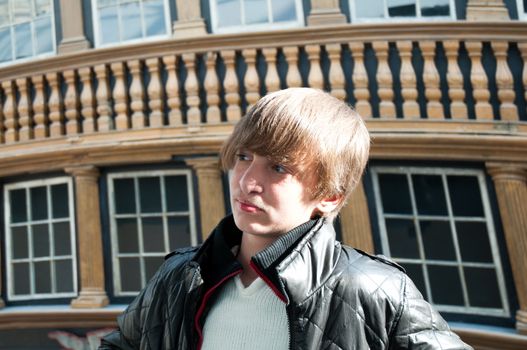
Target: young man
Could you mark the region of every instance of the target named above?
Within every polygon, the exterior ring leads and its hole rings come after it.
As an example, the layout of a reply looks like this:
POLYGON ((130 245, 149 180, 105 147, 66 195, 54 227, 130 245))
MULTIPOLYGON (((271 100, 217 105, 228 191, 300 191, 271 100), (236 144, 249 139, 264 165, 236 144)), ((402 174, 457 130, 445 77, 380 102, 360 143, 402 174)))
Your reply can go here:
POLYGON ((180 250, 172 253, 146 287, 119 318, 119 329, 103 339, 101 349, 319 349, 471 349, 455 335, 437 312, 426 302, 403 270, 393 262, 342 245, 336 241, 332 221, 360 179, 368 158, 370 141, 368 132, 361 118, 346 104, 321 91, 307 88, 292 88, 270 94, 261 99, 237 125, 221 151, 221 160, 225 170, 231 170, 230 195, 232 214, 223 219, 201 247, 180 250))

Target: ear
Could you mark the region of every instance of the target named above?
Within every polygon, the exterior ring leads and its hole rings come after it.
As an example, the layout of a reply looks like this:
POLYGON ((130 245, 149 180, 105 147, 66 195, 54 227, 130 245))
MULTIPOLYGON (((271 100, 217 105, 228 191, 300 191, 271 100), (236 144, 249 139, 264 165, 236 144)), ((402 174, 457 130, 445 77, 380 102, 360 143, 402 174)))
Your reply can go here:
POLYGON ((342 195, 333 195, 333 196, 320 200, 315 209, 318 212, 323 216, 325 216, 332 211, 339 205, 342 200, 342 195))

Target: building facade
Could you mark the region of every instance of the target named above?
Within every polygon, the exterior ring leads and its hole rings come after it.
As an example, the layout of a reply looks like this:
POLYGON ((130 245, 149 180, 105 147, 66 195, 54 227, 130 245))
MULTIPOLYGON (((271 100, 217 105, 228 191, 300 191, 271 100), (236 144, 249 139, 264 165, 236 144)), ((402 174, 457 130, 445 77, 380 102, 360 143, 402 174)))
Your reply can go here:
POLYGON ((222 143, 248 108, 267 92, 294 86, 308 86, 323 89, 353 105, 365 120, 373 138, 370 163, 361 183, 335 223, 341 241, 369 252, 385 254, 404 266, 423 294, 439 310, 459 335, 477 349, 527 349, 527 26, 527 0, 200 0, 1 0, 0 9, 0 349, 85 349, 116 324, 115 318, 147 282, 168 252, 178 247, 200 244, 220 219, 229 212, 227 175, 219 169, 218 153, 222 143))

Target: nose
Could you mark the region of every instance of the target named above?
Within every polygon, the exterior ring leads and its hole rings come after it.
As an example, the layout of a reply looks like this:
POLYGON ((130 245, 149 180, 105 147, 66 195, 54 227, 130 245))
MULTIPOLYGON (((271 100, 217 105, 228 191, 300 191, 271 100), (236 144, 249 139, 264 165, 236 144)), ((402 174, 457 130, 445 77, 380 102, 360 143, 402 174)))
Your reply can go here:
POLYGON ((239 185, 242 190, 245 194, 250 194, 261 193, 263 190, 262 176, 262 172, 258 165, 253 161, 249 166, 244 169, 240 175, 239 180, 239 185))

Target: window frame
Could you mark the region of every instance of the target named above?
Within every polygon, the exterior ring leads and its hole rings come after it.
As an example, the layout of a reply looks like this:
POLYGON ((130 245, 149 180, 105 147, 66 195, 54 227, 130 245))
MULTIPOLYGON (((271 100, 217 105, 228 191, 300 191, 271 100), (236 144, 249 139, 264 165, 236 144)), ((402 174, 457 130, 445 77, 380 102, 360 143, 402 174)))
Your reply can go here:
MULTIPOLYGON (((431 302, 438 311, 472 315, 506 317, 511 315, 509 299, 496 233, 484 171, 476 169, 440 167, 400 166, 393 166, 375 165, 370 167, 377 218, 377 222, 379 226, 382 253, 397 262, 405 263, 407 262, 422 266, 432 261, 434 266, 455 266, 461 271, 460 279, 465 306, 438 304, 431 302), (462 263, 455 225, 455 220, 461 218, 453 215, 452 205, 448 189, 447 176, 457 176, 472 176, 477 177, 482 203, 484 218, 479 220, 475 217, 461 217, 467 221, 485 222, 493 261, 492 263, 462 263), (420 220, 444 218, 446 216, 426 215, 419 215, 416 208, 416 201, 411 176, 416 175, 440 175, 448 213, 448 217, 445 221, 449 223, 451 229, 452 239, 455 248, 456 260, 451 261, 426 259, 423 255, 423 243, 421 239, 421 230, 419 224, 420 220), (471 306, 466 305, 468 298, 468 293, 463 270, 464 266, 482 267, 492 264, 496 276, 502 309, 471 306), (409 185, 409 195, 412 207, 412 214, 385 214, 382 205, 378 175, 384 173, 405 175, 409 185), (417 259, 411 258, 392 258, 390 250, 385 220, 389 218, 404 218, 413 220, 416 231, 418 248, 421 256, 417 259), (445 262, 451 265, 443 264, 445 262)), ((430 278, 424 268, 423 277, 426 288, 423 294, 431 296, 430 278)))
MULTIPOLYGON (((235 26, 223 27, 219 27, 218 9, 216 4, 217 0, 209 0, 211 20, 211 29, 213 34, 245 33, 250 32, 264 31, 284 29, 300 28, 305 26, 303 5, 301 0, 294 0, 297 17, 296 21, 278 22, 270 22, 255 24, 250 24, 248 25, 244 24, 235 26)), ((240 3, 241 14, 243 17, 244 9, 244 2, 248 0, 238 0, 240 3)), ((268 10, 272 5, 271 0, 267 0, 268 10)))
MULTIPOLYGON (((92 25, 94 37, 94 48, 101 48, 149 42, 171 38, 172 32, 172 21, 169 0, 163 0, 166 34, 149 36, 143 36, 139 38, 122 41, 121 38, 118 42, 104 43, 106 44, 101 43, 101 36, 99 31, 100 27, 99 16, 98 0, 91 0, 92 18, 92 25)), ((144 25, 143 4, 145 0, 138 0, 141 8, 141 17, 142 31, 144 32, 145 27, 144 25)), ((121 17, 119 9, 118 11, 118 17, 119 37, 121 34, 121 17)), ((120 6, 119 2, 116 6, 120 6)), ((131 0, 126 2, 132 2, 131 0)))
POLYGON ((518 20, 523 21, 527 20, 527 8, 524 8, 524 5, 523 0, 516 0, 517 4, 518 18, 518 20))
MULTIPOLYGON (((119 259, 122 257, 139 257, 141 266, 141 281, 146 284, 148 281, 145 275, 144 258, 163 256, 170 252, 169 250, 163 253, 153 252, 147 253, 141 252, 143 243, 142 242, 143 235, 142 226, 138 224, 138 236, 139 251, 132 253, 118 253, 118 243, 116 219, 116 215, 120 217, 129 217, 138 220, 145 216, 153 216, 157 217, 161 215, 165 221, 168 215, 168 211, 144 214, 139 213, 137 204, 140 199, 138 188, 138 179, 142 177, 158 177, 162 179, 167 176, 180 175, 185 175, 187 182, 187 191, 189 210, 186 212, 174 212, 181 216, 187 216, 189 220, 191 245, 195 247, 198 243, 198 235, 196 221, 197 215, 194 200, 194 183, 191 169, 166 169, 150 171, 148 170, 124 172, 113 172, 107 174, 109 219, 112 271, 112 279, 113 295, 116 297, 125 297, 136 296, 139 291, 135 292, 126 291, 122 291, 119 259), (136 207, 136 213, 132 214, 116 214, 115 201, 113 200, 114 188, 114 179, 122 179, 124 178, 134 179, 134 183, 136 207)), ((161 187, 161 193, 162 203, 164 203, 165 193, 166 188, 163 183, 161 187)), ((168 237, 168 232, 163 232, 163 238, 167 243, 168 237)), ((165 247, 170 249, 169 244, 165 247)), ((166 204, 162 204, 165 208, 166 210, 166 204)))
POLYGON ((389 17, 387 12, 388 10, 386 0, 382 0, 384 3, 384 18, 367 18, 357 17, 356 2, 359 1, 367 1, 365 0, 348 0, 349 2, 350 15, 351 23, 391 23, 412 22, 435 21, 453 21, 457 20, 457 16, 455 4, 455 0, 449 0, 450 10, 451 16, 445 16, 423 17, 420 12, 421 12, 419 4, 421 0, 414 0, 416 4, 416 8, 418 16, 410 17, 389 17))
MULTIPOLYGON (((5 236, 6 248, 5 246, 6 264, 7 296, 8 301, 23 301, 39 299, 55 299, 76 297, 78 294, 78 269, 76 219, 74 200, 73 182, 71 177, 63 176, 47 179, 43 179, 4 184, 4 195, 5 217, 4 216, 6 238, 5 236), (18 295, 14 295, 14 272, 12 267, 13 261, 12 255, 11 226, 11 206, 9 198, 9 190, 25 189, 27 210, 30 214, 31 203, 28 199, 28 191, 32 188, 46 186, 48 219, 34 221, 29 219, 31 215, 28 215, 28 219, 23 225, 28 226, 28 258, 19 260, 26 260, 30 265, 30 291, 34 291, 35 287, 35 282, 34 269, 31 264, 37 261, 45 261, 64 260, 66 256, 61 256, 61 259, 57 259, 53 256, 42 258, 34 258, 32 252, 33 248, 32 243, 31 227, 34 222, 44 222, 49 225, 50 247, 53 246, 53 228, 52 223, 57 222, 65 222, 64 218, 56 219, 52 218, 51 212, 52 208, 52 201, 50 193, 51 186, 62 184, 66 184, 68 191, 68 199, 70 238, 71 249, 70 258, 72 262, 72 274, 73 292, 49 293, 39 293, 31 292, 30 294, 18 295)), ((54 278, 54 269, 50 270, 52 289, 56 281, 54 278)))
MULTIPOLYGON (((14 27, 16 24, 12 22, 12 7, 15 0, 8 0, 8 4, 10 11, 9 16, 10 24, 4 27, 0 27, 0 29, 7 27, 9 28, 11 39, 11 55, 12 59, 10 61, 0 62, 0 68, 15 64, 25 63, 37 59, 46 58, 54 56, 57 54, 57 47, 55 9, 55 0, 50 0, 50 10, 51 26, 50 30, 51 32, 52 50, 49 52, 39 54, 35 54, 31 56, 17 59, 15 53, 16 44, 14 38, 14 27)), ((23 23, 30 23, 32 43, 32 51, 35 52, 36 48, 35 46, 37 42, 36 37, 36 31, 34 27, 35 18, 33 18, 28 22, 20 22, 23 23)), ((32 15, 35 9, 34 0, 31 0, 32 8, 32 15)))

